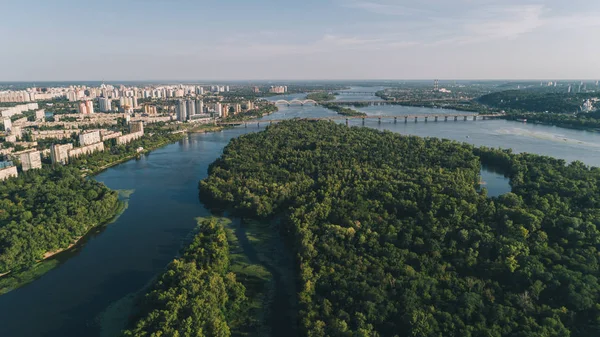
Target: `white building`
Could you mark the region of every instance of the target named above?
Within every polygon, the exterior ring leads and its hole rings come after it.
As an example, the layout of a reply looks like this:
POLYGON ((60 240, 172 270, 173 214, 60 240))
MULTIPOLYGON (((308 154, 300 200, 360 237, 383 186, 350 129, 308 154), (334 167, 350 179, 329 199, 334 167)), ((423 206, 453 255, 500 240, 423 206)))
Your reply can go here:
POLYGON ((99 98, 99 110, 102 112, 109 112, 112 110, 111 101, 109 98, 108 98, 103 97, 99 98))
POLYGON ((41 155, 39 151, 35 150, 33 150, 21 154, 20 157, 21 162, 23 171, 27 171, 31 169, 38 169, 42 167, 41 159, 41 155))
POLYGON ((82 133, 79 136, 79 140, 80 146, 85 146, 97 143, 101 141, 100 134, 101 133, 97 130, 93 131, 90 131, 82 133))

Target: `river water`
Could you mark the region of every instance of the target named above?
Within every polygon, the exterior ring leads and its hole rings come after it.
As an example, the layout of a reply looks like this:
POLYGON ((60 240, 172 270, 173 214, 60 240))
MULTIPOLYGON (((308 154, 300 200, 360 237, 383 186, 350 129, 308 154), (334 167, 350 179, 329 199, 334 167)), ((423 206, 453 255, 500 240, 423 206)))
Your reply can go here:
MULTIPOLYGON (((0 297, 0 336, 14 337, 27 336, 93 337, 103 335, 101 327, 110 328, 111 322, 102 319, 102 313, 123 298, 140 290, 158 274, 176 254, 196 224, 195 217, 210 215, 198 200, 197 182, 207 176, 207 168, 220 154, 231 138, 250 132, 262 130, 267 123, 262 123, 260 128, 253 124, 215 133, 190 135, 180 142, 166 146, 138 159, 115 166, 98 175, 96 179, 113 189, 135 190, 129 200, 129 207, 116 221, 90 240, 69 259, 34 282, 0 297)), ((477 145, 512 148, 517 152, 528 152, 554 156, 569 161, 580 160, 589 165, 600 166, 600 134, 590 132, 499 120, 476 121, 420 122, 398 120, 396 124, 391 120, 383 119, 380 125, 377 120, 366 120, 364 126, 406 134, 452 139, 477 145)), ((319 106, 281 106, 280 111, 263 119, 334 116, 334 113, 319 106)), ((396 106, 378 106, 359 109, 368 113, 385 115, 417 113, 423 108, 408 108, 396 106)), ((493 172, 488 175, 484 172, 482 179, 488 184, 491 196, 508 192, 507 181, 493 172)), ((350 125, 362 125, 362 120, 351 120, 350 125)), ((290 95, 286 98, 304 97, 304 95, 290 95)))

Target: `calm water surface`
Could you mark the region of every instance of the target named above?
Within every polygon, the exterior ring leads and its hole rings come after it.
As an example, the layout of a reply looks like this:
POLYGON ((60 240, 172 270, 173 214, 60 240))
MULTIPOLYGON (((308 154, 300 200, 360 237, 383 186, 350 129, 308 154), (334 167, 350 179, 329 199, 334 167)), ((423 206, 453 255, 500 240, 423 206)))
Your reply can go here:
MULTIPOLYGON (((118 220, 92 239, 74 256, 33 283, 0 297, 0 336, 15 337, 51 336, 70 337, 93 337, 101 335, 102 313, 110 306, 124 297, 141 289, 171 261, 196 223, 194 218, 209 214, 198 201, 197 182, 207 176, 207 166, 218 157, 229 140, 242 134, 261 130, 268 123, 263 123, 260 128, 254 125, 208 134, 191 134, 184 140, 157 150, 138 160, 133 160, 107 170, 95 178, 111 188, 134 190, 129 202, 129 207, 118 220)), ((367 120, 364 126, 406 134, 447 138, 478 145, 512 148, 517 152, 530 152, 562 158, 568 161, 580 160, 589 165, 600 166, 600 134, 582 131, 504 121, 410 122, 385 120, 380 124, 375 120, 367 120)), ((278 112, 264 119, 275 119, 314 116, 335 116, 333 112, 318 106, 292 107, 282 106, 278 112)), ((365 112, 372 114, 394 114, 415 113, 417 108, 388 106, 364 108, 365 112)), ((490 195, 506 193, 507 180, 498 181, 500 188, 492 190, 499 175, 491 173, 490 177, 482 175, 490 195)), ((361 120, 352 120, 351 125, 362 125, 361 120)))

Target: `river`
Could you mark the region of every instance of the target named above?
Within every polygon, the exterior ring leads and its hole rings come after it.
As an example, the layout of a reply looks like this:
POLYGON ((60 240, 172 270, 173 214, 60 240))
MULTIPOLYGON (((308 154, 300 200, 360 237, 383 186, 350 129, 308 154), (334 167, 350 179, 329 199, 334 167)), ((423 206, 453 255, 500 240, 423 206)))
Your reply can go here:
MULTIPOLYGON (((95 177, 112 189, 135 190, 129 200, 129 207, 116 221, 91 239, 69 259, 34 282, 0 297, 0 336, 15 337, 55 336, 66 337, 90 337, 101 336, 101 326, 109 327, 111 323, 101 320, 102 312, 123 298, 140 290, 159 273, 176 254, 196 224, 195 217, 210 215, 198 200, 197 182, 207 176, 207 166, 215 160, 232 137, 264 129, 264 122, 259 129, 256 124, 208 134, 191 134, 180 142, 166 146, 136 160, 132 160, 109 169, 95 177)), ((497 120, 477 121, 419 122, 398 120, 397 124, 384 119, 380 125, 377 120, 366 120, 364 126, 406 134, 447 138, 478 145, 512 148, 517 152, 528 152, 554 156, 569 161, 580 160, 589 165, 600 166, 600 134, 591 132, 497 120)), ((264 118, 273 119, 336 115, 320 106, 281 106, 280 111, 264 118)), ((359 108, 367 113, 398 114, 411 113, 411 109, 424 109, 393 106, 359 108)), ((362 120, 351 120, 351 125, 362 125, 362 120)), ((489 191, 496 195, 506 191, 500 186, 499 192, 489 191)), ((289 95, 286 99, 300 97, 305 95, 289 95)), ((493 176, 482 176, 483 180, 491 180, 493 176)))

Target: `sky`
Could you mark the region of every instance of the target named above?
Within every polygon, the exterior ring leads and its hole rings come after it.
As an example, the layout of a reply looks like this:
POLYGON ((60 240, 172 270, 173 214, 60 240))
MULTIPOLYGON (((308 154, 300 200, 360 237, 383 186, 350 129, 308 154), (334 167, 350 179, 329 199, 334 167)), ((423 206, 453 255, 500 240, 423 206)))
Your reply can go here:
POLYGON ((240 0, 102 0, 94 1, 72 0, 0 0, 0 30, 2 37, 0 52, 0 81, 139 80, 280 80, 351 79, 600 79, 600 0, 240 0))

